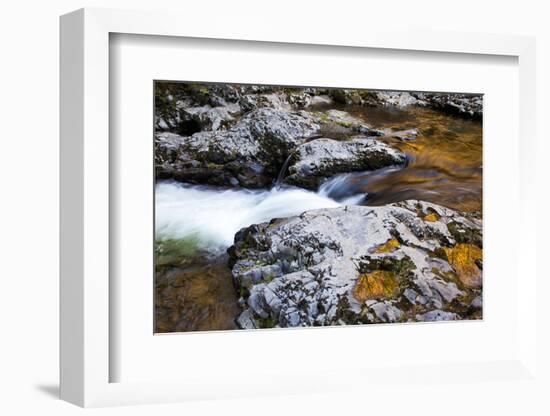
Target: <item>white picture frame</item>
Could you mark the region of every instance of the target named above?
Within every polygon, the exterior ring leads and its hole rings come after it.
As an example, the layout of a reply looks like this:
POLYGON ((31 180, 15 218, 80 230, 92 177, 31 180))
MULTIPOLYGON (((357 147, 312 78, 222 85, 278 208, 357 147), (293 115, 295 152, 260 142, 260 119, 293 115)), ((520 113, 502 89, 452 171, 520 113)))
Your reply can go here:
MULTIPOLYGON (((117 358, 110 349, 110 265, 109 250, 110 226, 109 91, 109 35, 119 33, 128 34, 249 41, 278 42, 283 44, 328 45, 339 47, 372 48, 463 54, 503 55, 517 58, 519 63, 520 213, 535 213, 533 184, 529 179, 535 164, 535 90, 535 40, 529 37, 463 33, 440 33, 373 28, 354 28, 329 34, 321 28, 304 32, 295 27, 281 32, 276 25, 266 24, 242 34, 235 33, 234 22, 220 20, 219 24, 206 27, 199 21, 188 20, 176 14, 98 9, 83 9, 61 17, 61 350, 61 398, 82 407, 178 401, 214 397, 266 394, 256 383, 243 384, 239 390, 229 385, 229 378, 221 375, 219 381, 190 379, 181 381, 111 382, 110 365, 117 358)), ((523 273, 518 293, 518 311, 516 319, 522 323, 519 329, 517 353, 508 360, 465 363, 442 362, 436 366, 419 364, 414 368, 370 369, 371 384, 375 379, 389 384, 392 377, 412 374, 424 381, 445 371, 457 378, 468 379, 468 374, 482 374, 473 383, 501 379, 538 383, 536 356, 537 341, 536 290, 537 271, 529 243, 536 240, 534 215, 519 215, 521 220, 517 250, 523 273)), ((272 385, 281 385, 279 390, 270 390, 270 394, 328 391, 348 388, 348 384, 315 382, 316 375, 310 375, 310 383, 304 388, 304 379, 292 381, 271 374, 272 385)), ((343 368, 337 371, 336 381, 353 376, 353 370, 343 368)))

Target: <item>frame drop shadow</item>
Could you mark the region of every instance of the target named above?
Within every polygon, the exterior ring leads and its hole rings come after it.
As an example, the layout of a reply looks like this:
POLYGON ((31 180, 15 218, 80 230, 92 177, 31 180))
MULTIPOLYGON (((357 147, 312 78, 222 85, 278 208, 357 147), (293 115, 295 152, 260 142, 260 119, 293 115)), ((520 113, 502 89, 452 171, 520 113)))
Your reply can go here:
POLYGON ((35 389, 40 392, 49 397, 55 399, 60 399, 59 394, 60 396, 60 393, 59 384, 37 384, 39 385, 35 385, 35 389))

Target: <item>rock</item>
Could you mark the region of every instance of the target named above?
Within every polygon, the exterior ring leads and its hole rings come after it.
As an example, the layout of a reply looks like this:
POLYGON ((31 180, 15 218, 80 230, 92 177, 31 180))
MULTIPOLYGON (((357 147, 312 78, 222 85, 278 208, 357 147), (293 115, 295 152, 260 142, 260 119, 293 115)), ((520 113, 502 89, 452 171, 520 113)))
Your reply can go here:
POLYGON ((252 313, 250 310, 246 310, 238 316, 237 321, 238 326, 242 329, 255 329, 257 328, 255 320, 253 318, 252 313))
POLYGON ((479 262, 482 260, 482 251, 480 247, 472 244, 458 244, 453 247, 444 247, 443 249, 449 262, 457 272, 459 278, 465 286, 475 288, 481 287, 482 279, 481 267, 479 262))
POLYGON ((338 173, 358 171, 366 171, 394 165, 403 165, 407 157, 402 153, 375 139, 362 136, 357 136, 350 140, 340 141, 324 138, 313 140, 300 145, 294 151, 289 169, 289 176, 284 180, 287 183, 315 190, 323 180, 338 173))
POLYGON ((155 137, 155 160, 157 177, 161 179, 173 179, 184 182, 222 186, 238 186, 255 188, 271 186, 278 177, 282 166, 287 163, 288 156, 292 155, 288 178, 285 182, 315 190, 324 179, 338 173, 371 170, 392 165, 401 165, 405 163, 405 155, 372 137, 356 134, 360 131, 374 136, 381 133, 373 130, 361 121, 345 112, 332 110, 322 113, 313 113, 264 107, 251 111, 233 123, 240 107, 235 104, 227 104, 223 107, 212 107, 208 104, 201 107, 192 107, 182 110, 179 117, 195 122, 199 131, 187 136, 166 132, 157 133, 155 137), (324 137, 316 139, 322 131, 343 140, 337 140, 324 137))
POLYGON ((218 130, 222 127, 229 125, 234 120, 234 116, 240 113, 242 108, 237 104, 227 104, 229 105, 211 108, 209 105, 198 107, 192 107, 183 109, 180 113, 180 118, 188 123, 195 123, 196 125, 197 131, 209 130, 214 131, 218 130))
POLYGON ((293 108, 297 108, 302 109, 310 106, 313 100, 312 89, 299 89, 296 91, 291 91, 287 93, 286 98, 289 103, 293 108))
POLYGON ((414 290, 410 288, 406 288, 403 293, 403 295, 413 306, 414 304, 415 306, 418 295, 418 293, 414 290))
POLYGON ((352 206, 309 211, 297 216, 255 225, 243 229, 236 234, 234 245, 228 250, 235 286, 248 296, 246 312, 258 327, 328 325, 444 319, 471 319, 465 300, 476 296, 478 289, 465 286, 459 278, 459 273, 449 261, 444 249, 459 246, 449 228, 449 224, 458 224, 472 235, 481 235, 481 222, 458 212, 433 204, 417 201, 407 201, 379 207, 352 206), (426 221, 425 217, 433 212, 437 213, 437 220, 426 221))
POLYGON ((353 297, 360 302, 364 302, 368 300, 378 299, 393 298, 399 290, 399 279, 397 275, 391 271, 381 270, 375 270, 373 272, 359 275, 353 291, 353 297))
POLYGON ((337 139, 346 139, 354 135, 361 134, 371 136, 380 136, 384 134, 383 131, 374 129, 369 125, 359 118, 352 116, 347 112, 333 109, 322 112, 316 112, 315 115, 318 116, 321 126, 320 133, 330 138, 337 139))
MULTIPOLYGON (((276 110, 291 111, 317 106, 321 107, 334 102, 347 105, 395 106, 399 107, 416 106, 427 106, 444 112, 461 116, 480 119, 482 115, 482 94, 452 94, 378 91, 350 89, 296 88, 269 86, 256 86, 232 84, 195 84, 162 82, 155 85, 155 131, 174 133, 183 136, 189 136, 197 132, 218 130, 224 127, 228 128, 242 115, 259 108, 271 108, 276 110)), ((348 121, 332 120, 331 126, 346 126, 348 121)), ((366 130, 354 132, 367 134, 366 130)))
POLYGON ((446 113, 457 115, 469 118, 480 119, 482 118, 483 108, 483 96, 480 94, 465 94, 415 93, 416 97, 430 107, 446 113))
POLYGON ((227 130, 198 132, 186 138, 172 133, 161 133, 156 135, 155 146, 155 159, 157 178, 169 178, 192 183, 201 183, 215 185, 238 185, 251 188, 269 186, 277 176, 280 169, 289 152, 318 130, 319 126, 314 117, 304 112, 290 112, 266 108, 262 108, 249 113, 227 130))
POLYGON ((480 296, 476 296, 472 301, 470 305, 471 308, 478 310, 482 309, 483 304, 482 297, 480 296))
MULTIPOLYGON (((373 129, 362 120, 344 111, 332 109, 327 111, 297 111, 314 103, 336 101, 359 105, 367 104, 404 106, 417 105, 460 108, 463 113, 481 111, 481 96, 356 90, 333 90, 317 88, 294 88, 267 86, 213 85, 175 83, 161 83, 155 90, 155 171, 158 179, 169 179, 198 184, 253 188, 268 187, 284 179, 286 183, 315 190, 328 178, 339 173, 367 171, 406 163, 405 155, 376 138, 381 135, 390 136, 405 141, 415 139, 418 133, 416 129, 400 131, 381 131, 373 129), (479 110, 475 105, 479 100, 479 110)), ((476 277, 467 277, 463 280, 473 279, 472 285, 478 285, 476 277)))
POLYGON ((332 89, 329 91, 329 95, 335 102, 348 105, 354 104, 359 105, 363 103, 363 100, 358 90, 348 89, 332 89))
POLYGON ((261 86, 242 86, 235 84, 211 84, 159 83, 155 89, 155 132, 169 132, 185 136, 189 136, 197 132, 218 130, 223 127, 228 127, 242 114, 260 108, 272 108, 278 110, 290 111, 294 108, 302 108, 308 105, 312 97, 312 92, 307 89, 298 89, 291 95, 287 95, 283 87, 261 86))
POLYGON ((347 112, 339 110, 331 109, 321 113, 328 121, 350 127, 356 127, 360 128, 366 125, 358 118, 351 115, 347 112))
MULTIPOLYGON (((376 317, 380 322, 384 322, 393 323, 398 321, 402 318, 403 314, 400 309, 399 309, 388 302, 380 302, 373 304, 370 308, 374 313, 376 317)), ((375 320, 371 318, 372 322, 375 320)))
POLYGON ((373 94, 368 100, 364 100, 365 104, 377 106, 376 105, 392 106, 402 108, 410 106, 419 106, 432 108, 446 113, 474 119, 481 119, 483 110, 483 96, 480 94, 457 94, 409 92, 379 91, 373 94))
POLYGON ((272 92, 267 94, 245 95, 240 99, 240 103, 243 107, 247 109, 266 108, 272 108, 277 110, 292 111, 292 106, 287 100, 284 94, 272 92))
POLYGON ((421 105, 423 106, 427 104, 409 93, 410 92, 379 91, 381 92, 376 92, 376 97, 378 102, 384 105, 389 106, 405 107, 413 105, 421 105))
POLYGON ((433 310, 423 314, 416 315, 416 319, 419 321, 433 322, 436 321, 445 321, 454 320, 458 319, 458 315, 455 313, 438 310, 433 310))
POLYGON ((312 97, 308 105, 308 107, 321 106, 329 105, 333 103, 333 101, 331 97, 327 95, 318 95, 312 97))
POLYGON ((192 84, 172 82, 163 82, 155 84, 155 132, 169 132, 185 136, 201 131, 216 129, 233 121, 233 117, 241 112, 241 108, 238 102, 241 96, 238 87, 226 84, 214 85, 192 84))
POLYGON ((403 141, 411 141, 416 139, 419 133, 418 129, 410 129, 397 131, 393 131, 390 129, 383 131, 383 135, 386 136, 396 138, 403 141))

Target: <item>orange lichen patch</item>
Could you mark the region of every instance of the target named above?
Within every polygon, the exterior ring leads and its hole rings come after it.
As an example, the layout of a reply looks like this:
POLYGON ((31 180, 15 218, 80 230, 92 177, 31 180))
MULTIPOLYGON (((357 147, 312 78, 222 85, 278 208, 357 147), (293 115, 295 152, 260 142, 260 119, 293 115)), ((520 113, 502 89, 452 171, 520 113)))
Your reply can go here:
POLYGON ((424 221, 430 222, 434 222, 439 220, 439 218, 440 218, 438 214, 434 212, 433 212, 423 217, 424 221))
POLYGON ((377 253, 388 253, 392 252, 398 248, 399 248, 400 244, 398 240, 394 238, 389 240, 383 244, 377 247, 375 251, 377 253))
POLYGON ((449 262, 455 270, 459 278, 466 287, 473 288, 477 288, 481 286, 482 274, 476 262, 482 259, 482 250, 477 246, 470 244, 459 244, 451 248, 444 247, 445 253, 449 262))
POLYGON ((358 301, 363 302, 372 299, 389 298, 396 295, 399 287, 399 281, 396 275, 389 271, 377 270, 370 273, 360 275, 353 290, 353 295, 358 301))

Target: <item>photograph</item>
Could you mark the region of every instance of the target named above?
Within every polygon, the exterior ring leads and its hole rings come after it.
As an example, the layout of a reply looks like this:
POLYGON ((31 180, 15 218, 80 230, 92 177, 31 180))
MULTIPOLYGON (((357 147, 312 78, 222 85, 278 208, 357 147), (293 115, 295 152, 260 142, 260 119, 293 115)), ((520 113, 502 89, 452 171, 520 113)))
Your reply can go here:
POLYGON ((166 333, 450 321, 483 320, 483 93, 466 93, 197 82, 193 81, 154 80, 154 138, 154 333, 166 333))
POLYGON ((464 1, 445 8, 440 2, 280 1, 260 4, 249 1, 22 0, 3 3, 1 15, 3 148, 2 171, 2 343, 0 416, 39 415, 90 416, 149 416, 157 410, 163 416, 327 416, 372 414, 418 416, 507 415, 550 416, 550 323, 549 222, 550 142, 546 120, 550 112, 550 23, 545 2, 464 1))

